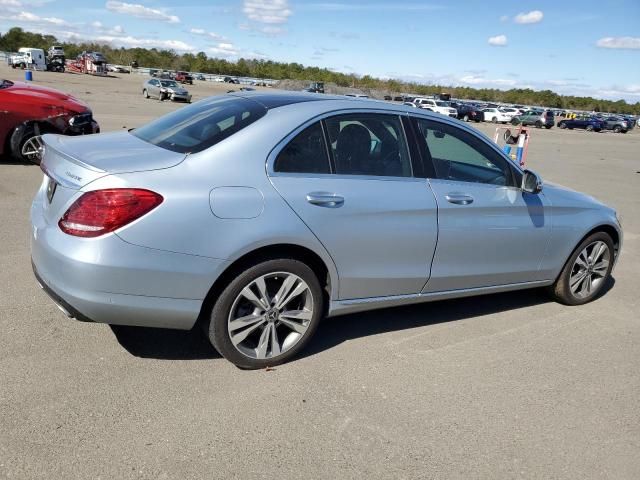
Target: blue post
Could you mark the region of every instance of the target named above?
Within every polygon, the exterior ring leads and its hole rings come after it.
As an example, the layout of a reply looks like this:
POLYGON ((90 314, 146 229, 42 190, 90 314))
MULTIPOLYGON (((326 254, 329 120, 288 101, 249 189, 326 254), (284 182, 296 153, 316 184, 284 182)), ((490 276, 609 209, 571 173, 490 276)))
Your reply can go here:
POLYGON ((32 81, 33 79, 33 74, 31 70, 27 70, 26 72, 25 70, 25 80, 28 81, 32 81))

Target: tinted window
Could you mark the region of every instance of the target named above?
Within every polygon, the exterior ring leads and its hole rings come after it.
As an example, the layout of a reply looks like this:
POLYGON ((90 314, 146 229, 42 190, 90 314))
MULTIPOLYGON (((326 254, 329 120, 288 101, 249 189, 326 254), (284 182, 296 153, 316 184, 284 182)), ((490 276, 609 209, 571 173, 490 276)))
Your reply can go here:
POLYGON ((315 123, 298 134, 279 154, 275 162, 274 171, 279 172, 308 173, 330 173, 330 165, 326 147, 322 130, 320 123, 315 123))
POLYGON ((407 177, 411 176, 411 166, 403 131, 399 117, 393 115, 371 114, 353 114, 333 117, 326 120, 330 143, 337 174, 388 176, 407 177))
POLYGON ((417 119, 419 133, 424 142, 420 142, 425 150, 426 158, 431 158, 435 169, 437 178, 448 180, 493 184, 503 186, 510 186, 514 184, 512 172, 508 162, 482 140, 464 131, 452 126, 428 120, 417 119))
POLYGON ((150 143, 172 151, 183 153, 195 153, 206 149, 230 136, 254 122, 266 114, 267 109, 256 102, 244 98, 224 96, 205 100, 179 109, 131 132, 135 136, 150 143))

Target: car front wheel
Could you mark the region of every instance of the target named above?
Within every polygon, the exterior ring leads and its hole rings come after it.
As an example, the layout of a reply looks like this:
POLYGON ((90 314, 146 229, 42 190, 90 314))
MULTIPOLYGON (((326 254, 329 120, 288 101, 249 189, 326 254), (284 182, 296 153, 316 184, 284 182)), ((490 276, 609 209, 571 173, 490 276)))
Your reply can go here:
POLYGON ((298 260, 284 258, 264 261, 242 272, 221 293, 212 310, 207 333, 212 344, 220 354, 240 368, 257 369, 285 363, 303 349, 316 330, 324 312, 322 288, 313 270, 298 260))
POLYGON ((149 94, 147 90, 145 89, 144 88, 143 93, 144 98, 148 98, 147 99, 149 98, 149 94))
POLYGON ((13 134, 10 143, 15 146, 12 152, 14 159, 20 162, 27 163, 32 163, 39 165, 41 162, 44 144, 38 131, 37 132, 33 126, 27 126, 24 130, 16 129, 13 134))
POLYGON ((611 237, 603 232, 597 232, 586 238, 574 251, 564 267, 558 278, 551 288, 552 296, 561 303, 568 305, 580 305, 591 301, 599 294, 609 278, 614 263, 614 247, 611 237))

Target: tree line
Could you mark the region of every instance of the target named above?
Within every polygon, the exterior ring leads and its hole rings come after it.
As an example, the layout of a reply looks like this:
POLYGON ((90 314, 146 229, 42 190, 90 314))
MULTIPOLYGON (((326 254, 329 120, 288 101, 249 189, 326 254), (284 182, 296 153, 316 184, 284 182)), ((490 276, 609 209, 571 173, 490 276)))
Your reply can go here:
POLYGON ((73 58, 83 51, 99 51, 104 54, 110 63, 128 65, 134 61, 144 67, 236 76, 283 80, 322 81, 344 87, 355 87, 364 89, 385 91, 391 94, 404 92, 421 95, 429 95, 447 92, 454 98, 527 105, 538 105, 552 108, 619 113, 640 115, 640 102, 630 104, 623 100, 614 101, 585 97, 562 95, 550 90, 514 89, 506 90, 457 86, 429 85, 392 79, 381 79, 366 75, 362 76, 334 71, 324 68, 303 65, 299 63, 288 63, 269 60, 241 58, 234 62, 219 58, 208 57, 205 52, 180 54, 172 50, 149 48, 119 48, 106 44, 71 42, 60 42, 54 36, 28 32, 16 27, 0 36, 0 51, 13 52, 25 46, 47 50, 51 45, 62 45, 68 58, 73 58))

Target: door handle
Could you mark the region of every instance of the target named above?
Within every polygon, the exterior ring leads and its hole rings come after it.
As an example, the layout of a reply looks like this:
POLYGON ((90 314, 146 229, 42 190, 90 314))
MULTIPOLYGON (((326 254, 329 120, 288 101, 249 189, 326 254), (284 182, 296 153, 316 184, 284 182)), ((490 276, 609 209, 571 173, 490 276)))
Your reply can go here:
POLYGON ((464 194, 450 193, 445 196, 445 199, 450 203, 461 205, 467 205, 473 203, 474 200, 472 196, 464 194))
POLYGON ((312 192, 306 195, 306 199, 309 203, 313 205, 326 207, 331 208, 338 208, 344 204, 344 198, 341 196, 334 193, 324 192, 312 192))

